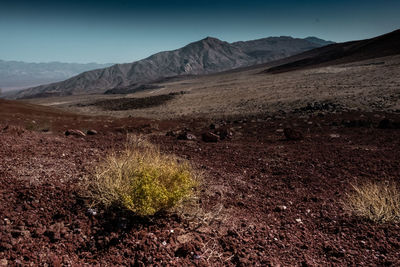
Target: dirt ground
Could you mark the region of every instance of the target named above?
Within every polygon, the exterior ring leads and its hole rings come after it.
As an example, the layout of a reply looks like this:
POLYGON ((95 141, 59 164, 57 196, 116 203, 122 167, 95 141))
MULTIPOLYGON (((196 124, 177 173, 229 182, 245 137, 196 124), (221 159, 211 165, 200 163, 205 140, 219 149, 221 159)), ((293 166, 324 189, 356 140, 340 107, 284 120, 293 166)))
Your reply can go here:
POLYGON ((80 116, 56 110, 12 102, 0 102, 0 166, 0 265, 19 265, 78 266, 82 265, 185 266, 325 266, 329 265, 400 266, 400 224, 377 224, 356 217, 344 210, 342 203, 354 182, 366 180, 400 180, 400 129, 381 129, 377 127, 383 117, 399 122, 400 114, 380 112, 343 111, 333 104, 301 105, 302 109, 268 115, 244 116, 233 115, 226 119, 193 118, 166 120, 80 116), (141 218, 119 211, 89 210, 86 201, 81 196, 81 181, 91 173, 96 163, 111 150, 123 148, 127 133, 143 135, 167 153, 173 153, 188 160, 203 173, 203 180, 198 192, 196 209, 178 213, 161 214, 151 218, 141 218), (201 140, 201 133, 225 129, 233 135, 216 143, 207 143, 201 140), (295 141, 286 140, 282 130, 290 126, 305 135, 303 139, 295 141), (63 135, 66 129, 96 130, 99 134, 80 137, 63 135), (197 140, 178 140, 173 132, 186 131, 196 136, 197 140))
POLYGON ((220 117, 258 114, 265 115, 283 110, 287 112, 304 107, 309 103, 320 102, 331 102, 349 110, 378 111, 400 111, 400 55, 357 62, 277 74, 259 74, 269 67, 266 65, 234 71, 191 78, 184 78, 161 83, 162 89, 148 90, 128 95, 103 95, 73 96, 57 98, 50 98, 29 100, 34 103, 58 107, 81 114, 100 115, 108 115, 116 117, 143 117, 157 119, 167 119, 180 117, 215 118, 220 117), (118 99, 122 97, 133 98, 147 98, 157 95, 165 95, 178 92, 185 92, 171 100, 156 106, 126 110, 109 110, 90 104, 97 101, 118 99))

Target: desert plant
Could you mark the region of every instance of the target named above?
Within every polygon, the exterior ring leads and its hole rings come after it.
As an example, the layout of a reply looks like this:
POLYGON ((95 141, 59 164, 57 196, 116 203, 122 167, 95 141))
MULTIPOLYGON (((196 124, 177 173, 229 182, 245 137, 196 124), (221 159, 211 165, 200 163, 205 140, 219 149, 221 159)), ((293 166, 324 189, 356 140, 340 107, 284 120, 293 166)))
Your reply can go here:
POLYGON ((388 182, 390 181, 377 182, 369 181, 358 185, 352 185, 352 191, 347 196, 347 198, 344 204, 346 209, 358 216, 377 222, 396 222, 400 221, 400 192, 398 186, 395 182, 388 182))
POLYGON ((193 188, 196 184, 196 173, 187 162, 183 161, 172 155, 167 155, 160 152, 159 148, 140 138, 132 136, 128 138, 128 142, 125 149, 119 153, 114 152, 107 156, 97 167, 92 178, 88 182, 88 191, 92 200, 96 203, 108 207, 115 206, 129 210, 141 216, 153 215, 158 212, 167 210, 175 206, 191 195, 193 188))

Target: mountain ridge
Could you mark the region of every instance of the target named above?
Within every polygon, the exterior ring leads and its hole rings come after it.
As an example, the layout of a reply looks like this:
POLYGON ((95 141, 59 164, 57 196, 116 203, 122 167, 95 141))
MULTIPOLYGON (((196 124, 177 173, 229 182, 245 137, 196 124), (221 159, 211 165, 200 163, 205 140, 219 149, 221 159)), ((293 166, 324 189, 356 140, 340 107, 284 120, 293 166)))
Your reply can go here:
POLYGON ((321 45, 304 39, 288 37, 270 37, 247 41, 229 43, 214 37, 207 37, 198 41, 192 42, 178 49, 167 51, 159 52, 141 60, 130 63, 116 64, 107 68, 84 72, 67 80, 61 82, 30 88, 19 93, 16 98, 23 98, 70 95, 81 94, 103 93, 110 89, 128 87, 133 84, 146 83, 162 78, 183 75, 194 75, 214 73, 271 61, 289 56, 321 46, 321 45))
POLYGON ((397 30, 375 37, 367 39, 333 44, 307 51, 289 58, 285 59, 285 63, 275 66, 264 71, 266 73, 279 73, 301 69, 326 65, 330 65, 354 62, 369 59, 400 54, 400 30, 397 30))

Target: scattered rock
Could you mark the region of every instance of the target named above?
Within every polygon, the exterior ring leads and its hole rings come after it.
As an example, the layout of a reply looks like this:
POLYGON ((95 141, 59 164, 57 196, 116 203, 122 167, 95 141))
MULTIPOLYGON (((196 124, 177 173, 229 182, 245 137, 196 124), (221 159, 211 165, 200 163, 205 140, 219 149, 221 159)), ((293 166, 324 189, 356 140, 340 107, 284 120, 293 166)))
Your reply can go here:
POLYGON ((303 137, 302 133, 299 131, 292 128, 285 128, 284 130, 284 134, 287 140, 301 140, 303 137))
POLYGON ((202 134, 202 140, 205 142, 218 142, 220 138, 219 136, 213 133, 209 132, 206 132, 202 134))
POLYGON ((73 136, 80 137, 85 137, 86 135, 86 134, 79 130, 74 129, 70 129, 66 131, 65 134, 67 136, 71 136, 69 135, 73 136))

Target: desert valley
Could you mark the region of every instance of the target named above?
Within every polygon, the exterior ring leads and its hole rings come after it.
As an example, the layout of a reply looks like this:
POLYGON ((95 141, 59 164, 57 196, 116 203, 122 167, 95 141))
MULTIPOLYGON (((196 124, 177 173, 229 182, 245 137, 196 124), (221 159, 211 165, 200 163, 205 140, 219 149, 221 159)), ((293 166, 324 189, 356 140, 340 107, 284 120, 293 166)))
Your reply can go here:
MULTIPOLYGON (((64 80, 50 80, 46 84, 8 93, 0 101, 0 266, 11 266, 131 266, 400 266, 400 260, 400 62, 400 29, 374 38, 357 41, 335 43, 313 37, 301 39, 282 36, 232 43, 209 37, 172 51, 162 52, 132 63, 97 66, 64 80), (154 160, 162 160, 164 155, 173 155, 173 164, 188 164, 197 182, 188 187, 190 194, 151 213, 147 206, 148 202, 156 203, 151 194, 140 200, 145 209, 123 196, 111 204, 101 199, 95 205, 89 192, 96 194, 101 187, 93 182, 111 169, 101 169, 111 155, 125 152, 131 141, 139 152, 154 146, 154 160)), ((121 175, 126 174, 123 163, 117 163, 121 175)), ((152 188, 142 187, 143 191, 154 193, 152 188)), ((186 170, 173 177, 181 179, 186 170)))

